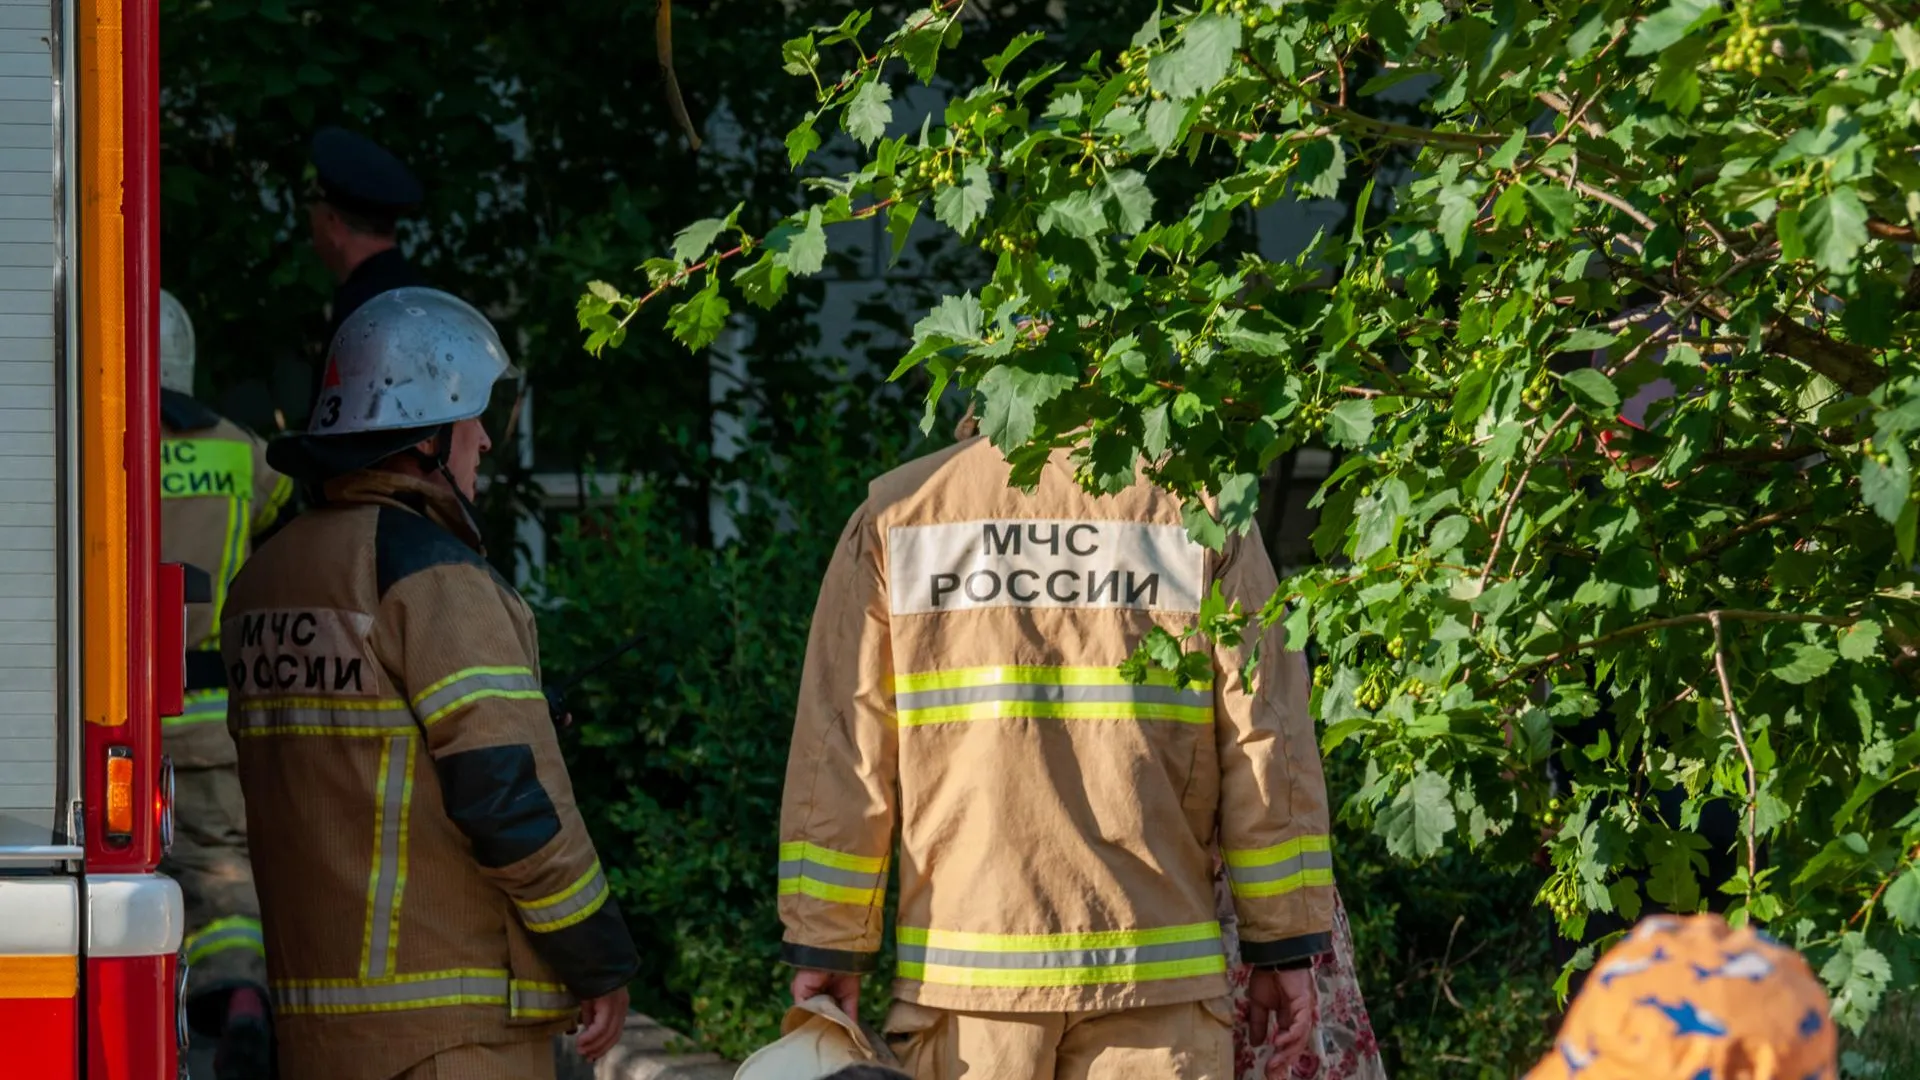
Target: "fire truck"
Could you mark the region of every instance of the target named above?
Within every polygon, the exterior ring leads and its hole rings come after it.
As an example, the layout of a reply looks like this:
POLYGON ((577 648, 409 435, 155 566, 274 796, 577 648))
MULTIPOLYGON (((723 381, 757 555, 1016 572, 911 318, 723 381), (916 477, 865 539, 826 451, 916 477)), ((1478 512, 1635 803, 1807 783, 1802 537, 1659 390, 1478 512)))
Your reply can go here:
POLYGON ((0 1076, 44 1079, 174 1080, 186 1032, 178 1006, 183 912, 179 888, 155 871, 171 839, 171 767, 162 755, 161 717, 180 711, 183 678, 184 574, 159 562, 157 0, 0 0, 0 1076))

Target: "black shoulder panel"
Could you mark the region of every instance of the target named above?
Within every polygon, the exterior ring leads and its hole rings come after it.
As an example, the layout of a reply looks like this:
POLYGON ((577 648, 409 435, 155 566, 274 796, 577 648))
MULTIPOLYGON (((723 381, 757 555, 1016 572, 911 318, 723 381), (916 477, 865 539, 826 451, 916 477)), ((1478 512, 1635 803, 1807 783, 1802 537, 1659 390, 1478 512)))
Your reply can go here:
POLYGON ((199 431, 215 426, 221 419, 218 413, 187 395, 178 391, 163 389, 161 393, 161 418, 166 427, 177 432, 199 431))
POLYGON ((422 515, 393 506, 381 506, 378 511, 375 542, 376 573, 378 593, 382 598, 395 585, 409 576, 440 565, 463 564, 487 569, 488 565, 483 556, 452 534, 422 515))

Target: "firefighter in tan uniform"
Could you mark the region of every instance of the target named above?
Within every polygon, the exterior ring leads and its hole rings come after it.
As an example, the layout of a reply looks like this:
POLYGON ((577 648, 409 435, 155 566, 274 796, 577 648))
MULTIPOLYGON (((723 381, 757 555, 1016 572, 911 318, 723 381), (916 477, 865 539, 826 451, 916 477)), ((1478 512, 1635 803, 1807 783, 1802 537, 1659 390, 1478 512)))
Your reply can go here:
POLYGON ((897 978, 885 1030, 898 1055, 918 1080, 1231 1080, 1233 1054, 1223 948, 1213 892, 1213 848, 1223 850, 1237 903, 1243 959, 1257 968, 1250 994, 1260 1010, 1280 1013, 1283 1054, 1299 1051, 1314 1022, 1310 960, 1330 947, 1333 905, 1327 802, 1301 655, 1285 651, 1277 627, 1260 638, 1250 686, 1241 679, 1253 645, 1215 645, 1211 679, 1183 683, 1163 672, 1132 685, 1117 670, 1150 627, 1185 628, 1212 589, 1257 610, 1277 585, 1258 535, 1232 539, 1216 554, 1187 538, 1177 499, 1144 483, 1098 498, 1079 489, 1064 451, 1045 467, 1031 495, 1009 487, 1009 466, 988 442, 975 438, 880 477, 844 531, 824 581, 812 628, 786 782, 780 834, 780 907, 797 1000, 827 992, 850 1010, 880 948, 889 861, 898 847, 897 978))
POLYGON ((266 465, 264 442, 193 399, 195 348, 192 322, 177 298, 161 291, 162 557, 207 573, 211 603, 194 603, 187 608, 185 713, 163 720, 163 745, 175 768, 176 838, 162 869, 180 884, 187 904, 187 934, 182 951, 189 968, 188 1013, 195 1030, 221 1041, 215 1067, 218 1080, 267 1078, 270 1052, 265 993, 266 969, 233 741, 226 730, 227 694, 216 626, 228 586, 249 552, 253 535, 273 523, 292 493, 291 482, 266 465))
POLYGON ((409 288, 383 293, 358 310, 335 335, 310 433, 274 443, 269 457, 306 487, 313 506, 259 551, 233 584, 220 631, 263 915, 282 1080, 513 1080, 553 1076, 552 1035, 579 1025, 581 1052, 597 1058, 618 1038, 638 957, 575 803, 542 689, 532 612, 486 563, 470 504, 480 455, 491 445, 479 418, 494 382, 509 371, 505 350, 483 315, 437 290, 409 288))

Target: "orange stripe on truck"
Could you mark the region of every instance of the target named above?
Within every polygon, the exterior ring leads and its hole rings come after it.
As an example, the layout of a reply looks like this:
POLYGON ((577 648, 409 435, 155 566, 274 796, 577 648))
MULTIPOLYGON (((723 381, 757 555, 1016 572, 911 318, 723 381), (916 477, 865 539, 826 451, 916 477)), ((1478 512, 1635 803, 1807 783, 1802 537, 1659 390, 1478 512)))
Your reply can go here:
POLYGON ((77 992, 77 956, 0 956, 0 999, 41 999, 74 997, 77 992))

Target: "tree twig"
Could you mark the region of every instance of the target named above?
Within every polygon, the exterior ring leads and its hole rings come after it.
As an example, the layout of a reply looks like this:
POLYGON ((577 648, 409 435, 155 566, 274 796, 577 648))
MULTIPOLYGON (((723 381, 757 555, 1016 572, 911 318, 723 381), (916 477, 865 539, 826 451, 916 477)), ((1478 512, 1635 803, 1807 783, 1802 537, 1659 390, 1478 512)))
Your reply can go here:
POLYGON ((1539 462, 1547 447, 1577 411, 1577 406, 1570 405, 1560 416, 1546 435, 1534 448, 1507 501, 1494 536, 1492 549, 1479 577, 1479 584, 1483 587, 1489 578, 1498 559, 1509 527, 1512 514, 1533 470, 1539 462))
POLYGON ((1909 865, 1920 860, 1920 844, 1917 844, 1895 870, 1880 881, 1871 895, 1849 920, 1848 925, 1855 925, 1868 916, 1893 881, 1908 869, 1909 865))
POLYGON ((1721 612, 1717 610, 1706 613, 1713 631, 1715 655, 1715 667, 1721 690, 1723 704, 1732 734, 1745 765, 1747 788, 1746 822, 1747 888, 1749 897, 1755 892, 1757 873, 1757 802, 1758 792, 1757 771, 1735 705, 1727 664, 1721 612))

